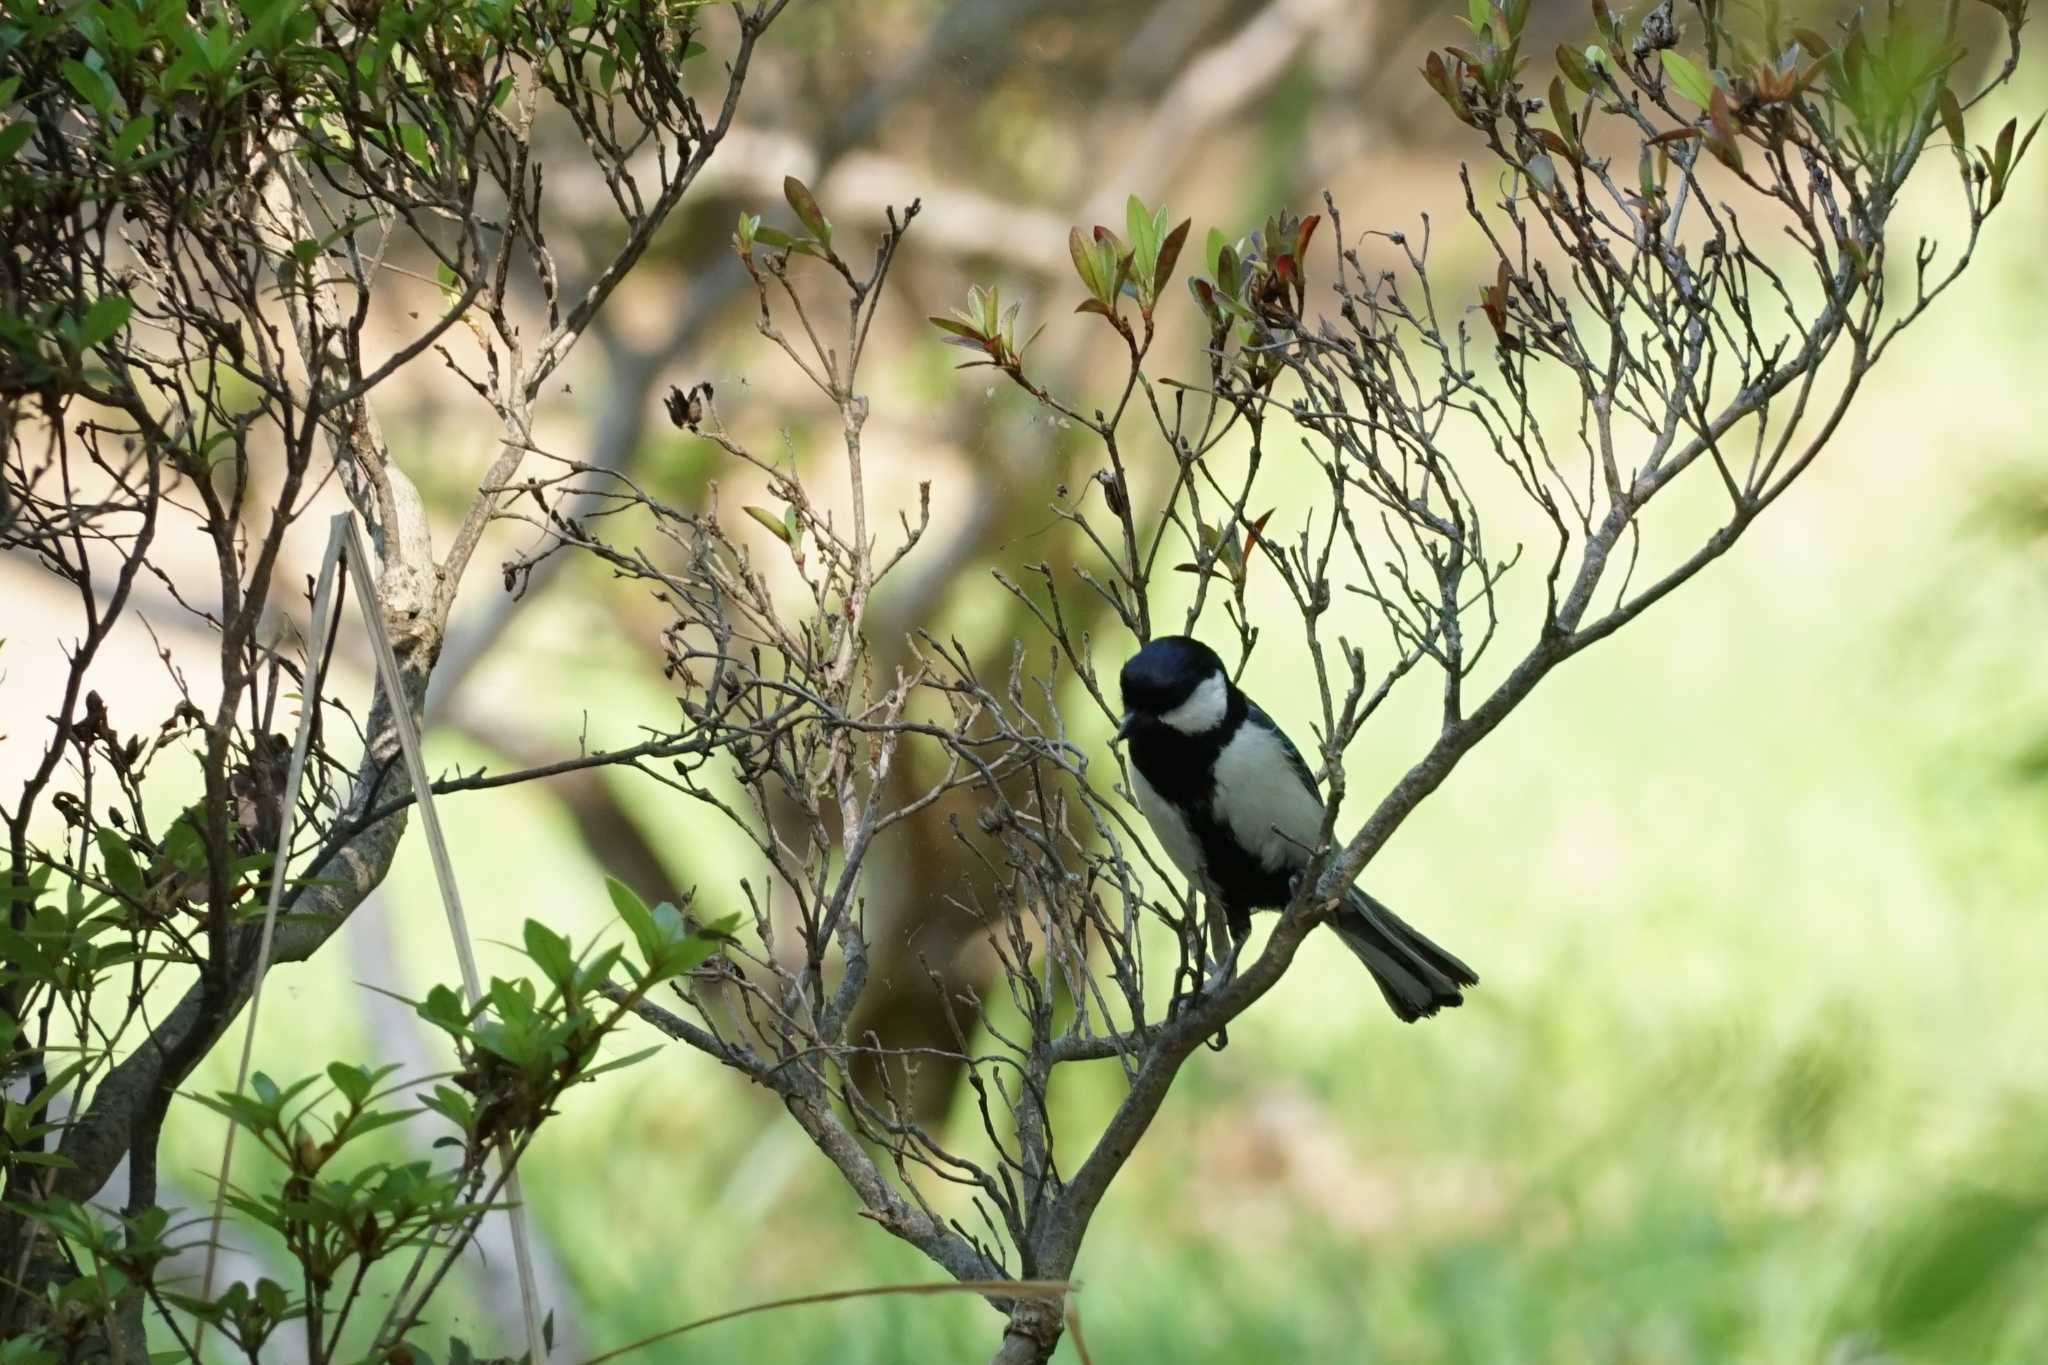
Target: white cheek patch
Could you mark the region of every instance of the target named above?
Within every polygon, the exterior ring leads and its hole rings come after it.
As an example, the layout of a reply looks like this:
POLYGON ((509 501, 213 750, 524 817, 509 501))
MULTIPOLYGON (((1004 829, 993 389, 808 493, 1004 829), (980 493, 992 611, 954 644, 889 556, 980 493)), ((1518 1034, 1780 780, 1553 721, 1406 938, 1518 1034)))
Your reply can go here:
POLYGON ((1242 847, 1253 853, 1269 869, 1304 866, 1315 847, 1324 813, 1320 796, 1305 785, 1290 763, 1278 737, 1262 727, 1248 723, 1241 726, 1219 753, 1215 765, 1214 812, 1242 847))
POLYGON ((1228 688, 1225 678, 1218 672, 1198 686, 1185 702, 1160 716, 1160 722, 1187 736, 1211 731, 1222 723, 1228 708, 1228 688))

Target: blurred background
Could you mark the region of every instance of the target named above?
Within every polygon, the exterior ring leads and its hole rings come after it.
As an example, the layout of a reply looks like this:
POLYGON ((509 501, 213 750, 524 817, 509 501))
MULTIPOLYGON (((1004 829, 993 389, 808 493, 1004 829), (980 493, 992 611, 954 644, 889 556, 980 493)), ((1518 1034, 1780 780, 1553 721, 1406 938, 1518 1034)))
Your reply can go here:
MULTIPOLYGON (((1878 1335, 1916 1359, 2048 1359, 2047 1262, 2032 1254, 2048 1179, 2048 709, 2048 418, 2044 175, 2032 163, 1964 281, 1903 343, 1813 473, 1704 578, 1549 682, 1404 828, 1371 869, 1374 891, 1478 967, 1486 983, 1459 1012, 1411 1029, 1392 1021, 1347 953, 1318 940, 1218 1053, 1198 1056, 1094 1225, 1077 1302, 1095 1362, 1854 1360, 1878 1335)), ((869 488, 887 517, 934 479, 934 533, 877 622, 953 630, 1000 659, 1016 626, 989 569, 1078 553, 1051 533, 1052 487, 1087 479, 1099 454, 942 347, 926 323, 980 281, 1024 301, 1035 376, 1086 401, 1115 356, 1073 308, 1067 225, 1120 222, 1128 192, 1236 236, 1279 207, 1314 212, 1326 187, 1356 230, 1434 227, 1439 294, 1475 299, 1484 256, 1462 217, 1457 162, 1480 151, 1416 73, 1424 48, 1457 39, 1447 7, 1404 0, 1163 0, 1159 3, 878 0, 795 6, 769 39, 734 136, 574 364, 542 444, 631 474, 676 504, 740 503, 750 483, 660 416, 666 387, 711 380, 728 424, 830 470, 836 427, 759 337, 727 239, 742 209, 782 223, 781 177, 805 178, 844 237, 869 234, 886 205, 922 197, 870 360, 869 488)), ((565 1359, 763 1298, 933 1276, 876 1228, 772 1101, 700 1058, 673 1048, 580 1094, 525 1167, 565 1359)), ((436 691, 429 755, 444 767, 535 763, 669 721, 654 603, 559 555, 514 600, 483 556, 436 691)), ((528 914, 584 936, 605 925, 604 871, 655 897, 732 882, 740 846, 696 809, 623 778, 585 773, 550 785, 448 799, 443 813, 478 934, 508 942, 528 914)), ((274 981, 256 1064, 294 1075, 342 1054, 443 1066, 406 1011, 361 983, 414 995, 454 974, 424 844, 409 838, 393 877, 328 952, 274 981)), ((974 1299, 873 1299, 741 1319, 648 1350, 645 1360, 861 1362, 985 1359, 999 1320, 974 1299)), ((430 497, 461 507, 492 452, 460 394, 422 368, 380 409, 393 448, 430 497)), ((969 926, 944 916, 945 877, 913 854, 876 889, 877 942, 917 940, 959 989, 987 978, 969 926)), ((1356 754, 1351 779, 1368 791, 1411 762, 1430 715, 1394 709, 1356 754)), ((1304 737, 1314 702, 1286 639, 1258 655, 1247 686, 1304 737)), ((197 1112, 174 1125, 163 1168, 198 1203, 219 1131, 197 1112)), ((7 562, 8 636, 53 639, 63 608, 7 562)), ((1956 235, 1946 154, 1896 230, 1956 235)), ((502 1246, 472 1266, 472 1314, 513 1326, 502 1246)), ((871 1025, 901 1041, 932 1025, 912 972, 871 1025)), ((1591 36, 1582 5, 1539 5, 1531 51, 1591 36)), ((1109 1075, 1060 1097, 1076 1138, 1117 1098, 1109 1075)), ((35 651, 9 648, 8 712, 34 716, 35 651)), ((2039 57, 1976 126, 2042 105, 2039 57)), ((576 257, 576 187, 552 183, 568 256, 576 257)), ((226 1048, 194 1086, 231 1083, 226 1048)), ((940 1076, 923 1102, 941 1114, 956 1098, 940 1076)), ((1188 334, 1162 346, 1196 371, 1188 334)))

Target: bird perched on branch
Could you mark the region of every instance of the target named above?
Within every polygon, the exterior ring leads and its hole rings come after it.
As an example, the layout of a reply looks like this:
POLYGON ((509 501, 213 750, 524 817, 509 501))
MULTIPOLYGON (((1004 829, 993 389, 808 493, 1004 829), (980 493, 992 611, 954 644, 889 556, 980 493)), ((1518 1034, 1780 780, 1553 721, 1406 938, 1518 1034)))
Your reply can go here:
MULTIPOLYGON (((1250 911, 1282 908, 1292 900, 1297 880, 1319 848, 1325 808, 1314 776, 1297 748, 1262 709, 1233 684, 1215 651, 1189 636, 1152 639, 1124 664, 1119 683, 1126 714, 1115 738, 1128 745, 1137 803, 1169 858, 1200 890, 1222 905, 1235 940, 1248 935, 1250 911)), ((1469 966, 1419 933, 1355 886, 1329 924, 1370 971, 1394 1014, 1409 1023, 1463 1003, 1461 988, 1479 983, 1469 966)))

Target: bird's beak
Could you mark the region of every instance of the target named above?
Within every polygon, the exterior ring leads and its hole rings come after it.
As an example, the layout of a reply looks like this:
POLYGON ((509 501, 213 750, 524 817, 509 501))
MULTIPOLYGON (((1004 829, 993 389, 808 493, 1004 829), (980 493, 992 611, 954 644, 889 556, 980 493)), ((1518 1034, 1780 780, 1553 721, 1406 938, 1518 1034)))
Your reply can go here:
POLYGON ((1128 738, 1137 723, 1137 713, 1128 711, 1124 716, 1112 740, 1112 744, 1121 742, 1128 738))

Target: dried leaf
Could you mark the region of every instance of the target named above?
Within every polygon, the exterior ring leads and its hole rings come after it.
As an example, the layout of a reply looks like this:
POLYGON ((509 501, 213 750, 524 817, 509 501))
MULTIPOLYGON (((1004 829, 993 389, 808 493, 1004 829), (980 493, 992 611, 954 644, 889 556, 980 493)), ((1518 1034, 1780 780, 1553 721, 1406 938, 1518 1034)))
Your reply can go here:
POLYGON ((1809 28, 1799 28, 1794 30, 1793 37, 1797 42, 1811 57, 1819 59, 1828 57, 1833 51, 1831 44, 1824 38, 1809 28))
POLYGON ((2015 168, 2026 155, 2044 120, 2048 115, 2038 116, 2021 140, 2013 159, 2013 164, 2015 168))
POLYGON ((1109 469, 1103 469, 1097 471, 1092 477, 1103 489, 1105 501, 1113 513, 1121 517, 1128 513, 1129 505, 1125 492, 1123 480, 1117 473, 1109 469))
POLYGON ((791 208, 809 232, 822 244, 829 248, 832 231, 830 223, 820 209, 808 187, 794 176, 786 176, 784 183, 785 196, 791 208))
POLYGON ((1160 245, 1152 286, 1154 298, 1162 293, 1173 272, 1183 248, 1191 226, 1191 220, 1185 219, 1171 230, 1160 245))
POLYGON ((1243 559, 1248 560, 1251 553, 1260 542, 1261 534, 1277 509, 1270 509, 1252 522, 1248 528, 1242 554, 1243 559))
POLYGON ((1944 126, 1953 144, 1959 149, 1966 147, 1965 129, 1960 105, 1952 89, 1944 85, 1938 96, 1937 107, 1944 126))
POLYGON ((1717 135, 1706 140, 1705 147, 1720 162, 1740 174, 1744 169, 1744 163, 1740 147, 1731 138, 1717 135))
POLYGON ((1708 107, 1709 118, 1719 137, 1732 143, 1735 135, 1735 127, 1732 108, 1725 91, 1717 87, 1713 91, 1708 107))
POLYGON ((1308 246, 1320 221, 1320 214, 1310 214, 1302 220, 1298 230, 1293 254, 1298 264, 1305 262, 1308 246))

